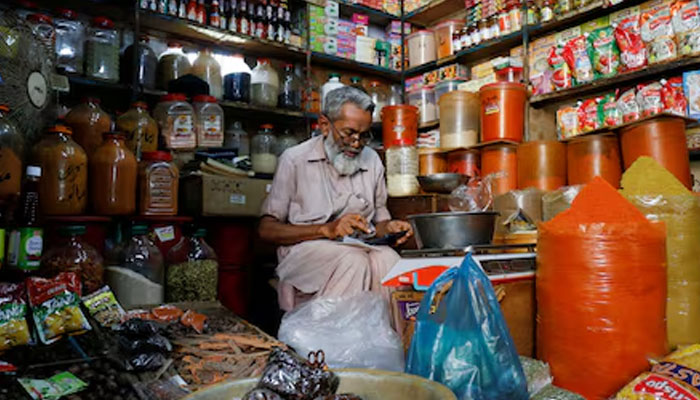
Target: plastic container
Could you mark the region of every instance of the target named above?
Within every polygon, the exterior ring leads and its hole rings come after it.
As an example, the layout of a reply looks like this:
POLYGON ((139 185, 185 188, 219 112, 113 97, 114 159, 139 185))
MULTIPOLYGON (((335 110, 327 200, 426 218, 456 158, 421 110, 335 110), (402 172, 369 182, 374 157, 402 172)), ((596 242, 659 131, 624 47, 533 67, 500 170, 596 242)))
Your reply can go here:
POLYGON ((537 188, 544 191, 552 191, 566 185, 567 174, 566 165, 566 145, 558 141, 533 141, 520 144, 517 149, 518 185, 518 189, 525 189, 531 187, 537 188))
POLYGON ((243 55, 239 54, 234 54, 230 59, 230 65, 227 65, 231 72, 226 74, 224 77, 224 98, 233 101, 250 102, 251 69, 245 62, 243 55))
POLYGON ((137 73, 136 80, 137 84, 149 89, 154 89, 156 86, 156 78, 158 58, 149 45, 149 37, 146 35, 142 35, 139 39, 138 53, 136 54, 136 45, 133 44, 126 48, 122 57, 121 79, 123 83, 130 84, 133 82, 133 74, 134 57, 136 56, 137 73))
POLYGON ((294 65, 290 63, 284 65, 284 75, 280 86, 278 100, 278 106, 285 109, 296 110, 301 110, 301 83, 299 77, 295 74, 294 65))
POLYGON ((160 251, 153 241, 148 237, 148 227, 145 225, 135 225, 131 227, 131 238, 124 244, 122 266, 140 274, 157 284, 164 285, 164 258, 160 251))
POLYGON ((202 95, 198 95, 193 98, 193 104, 195 111, 196 128, 197 138, 197 145, 200 147, 222 147, 224 138, 224 112, 222 108, 217 102, 216 98, 212 96, 202 95))
POLYGON ((269 59, 264 58, 260 58, 256 67, 252 70, 251 83, 251 103, 255 105, 270 107, 277 107, 279 85, 280 87, 279 77, 275 69, 270 64, 269 59))
POLYGON ((55 42, 56 34, 53 19, 47 14, 37 13, 27 15, 26 19, 35 37, 42 42, 50 49, 55 48, 55 42))
POLYGON ((616 135, 591 135, 574 138, 567 143, 567 176, 569 185, 584 185, 591 181, 595 176, 600 176, 614 187, 619 189, 622 170, 621 158, 618 141, 616 135))
POLYGON ((87 77, 113 82, 119 81, 119 59, 120 45, 119 34, 114 28, 114 24, 110 19, 103 17, 97 17, 92 20, 92 25, 87 31, 87 35, 85 45, 85 66, 84 70, 87 77))
POLYGON ((295 137, 290 129, 285 129, 282 135, 276 138, 275 153, 279 158, 285 150, 294 146, 298 144, 299 140, 295 137))
POLYGON ((0 172, 4 178, 0 183, 0 201, 7 201, 20 195, 23 165, 24 151, 24 137, 13 122, 8 117, 10 109, 6 104, 0 104, 0 172))
POLYGON ((443 95, 440 99, 440 107, 442 110, 440 121, 440 143, 442 148, 449 149, 474 146, 479 141, 479 110, 480 102, 478 94, 462 91, 453 91, 443 95))
POLYGON ((403 104, 403 100, 401 86, 399 85, 391 85, 390 90, 391 88, 391 92, 388 99, 387 105, 393 106, 395 105, 399 105, 403 104))
POLYGON ((452 40, 454 32, 461 30, 464 26, 464 20, 451 19, 442 22, 432 27, 435 34, 435 39, 437 43, 437 57, 438 59, 450 56, 455 53, 452 40))
POLYGON ((192 67, 189 60, 183 51, 181 44, 176 42, 169 42, 167 50, 160 55, 157 67, 157 84, 159 89, 165 90, 169 90, 168 86, 171 81, 179 78, 189 73, 192 67))
POLYGON ((408 50, 409 67, 414 67, 437 60, 437 56, 436 41, 434 32, 431 30, 420 30, 407 36, 406 38, 408 50))
POLYGON ((201 229, 192 234, 184 235, 176 245, 167 253, 166 260, 167 265, 166 274, 166 301, 171 302, 202 301, 215 301, 217 297, 218 281, 218 264, 215 252, 205 241, 206 231, 201 229))
POLYGON ((490 174, 498 173, 500 176, 494 178, 492 182, 492 192, 495 197, 509 191, 517 189, 517 163, 516 146, 505 144, 497 144, 495 145, 487 146, 481 149, 481 172, 484 177, 490 174))
POLYGON ((209 86, 209 94, 218 99, 223 99, 223 86, 220 63, 214 58, 210 49, 206 48, 200 52, 198 57, 194 62, 190 71, 190 73, 205 81, 209 86))
POLYGON ((143 159, 139 165, 139 213, 142 215, 177 215, 178 209, 178 191, 179 173, 178 169, 172 161, 172 156, 169 152, 161 151, 143 153, 143 159))
POLYGON ((276 153, 277 145, 277 139, 274 134, 273 125, 269 124, 263 124, 257 134, 251 139, 251 156, 252 170, 258 173, 274 174, 277 163, 277 157, 276 153))
POLYGON ((435 93, 432 87, 426 86, 428 87, 423 87, 410 92, 407 94, 409 104, 418 108, 419 112, 419 124, 424 124, 436 121, 438 119, 437 108, 437 104, 435 98, 435 93))
POLYGON ((447 172, 458 173, 472 177, 480 176, 480 154, 479 150, 473 149, 462 149, 458 150, 454 150, 447 153, 447 172))
POLYGON ((147 103, 139 101, 132 104, 131 108, 125 113, 118 117, 116 122, 117 130, 125 133, 127 141, 127 145, 139 161, 143 153, 156 151, 158 144, 158 123, 149 115, 147 103))
POLYGON ((418 194, 420 190, 420 186, 417 177, 419 173, 419 165, 418 152, 414 144, 406 139, 398 139, 393 142, 386 152, 386 165, 387 187, 388 195, 392 197, 409 196, 418 194))
POLYGON ((34 147, 32 157, 33 163, 41 167, 42 174, 39 183, 39 202, 42 215, 78 215, 83 214, 87 206, 88 170, 88 158, 83 148, 72 139, 72 131, 67 126, 57 125, 48 129, 46 133, 34 147))
POLYGON ((56 53, 56 66, 59 71, 69 73, 82 74, 83 72, 85 33, 85 27, 83 23, 78 20, 75 11, 68 9, 58 9, 57 12, 59 16, 54 19, 54 24, 56 35, 56 43, 55 47, 56 53))
POLYGON ((415 106, 403 105, 389 106, 384 107, 381 112, 382 118, 382 130, 384 147, 386 148, 396 140, 405 139, 415 144, 417 138, 418 122, 418 110, 415 106))
POLYGON ((447 162, 447 154, 440 149, 436 148, 418 148, 419 160, 419 175, 422 176, 447 172, 448 165, 447 162))
POLYGON ((223 148, 232 149, 238 149, 238 156, 249 155, 250 153, 250 139, 248 133, 244 130, 240 121, 236 121, 229 125, 225 132, 223 148))
POLYGON ((448 80, 437 83, 434 87, 436 100, 439 104, 441 97, 446 93, 458 90, 458 85, 467 81, 464 79, 455 79, 451 80, 448 80))
POLYGON ((104 135, 104 142, 95 152, 89 161, 90 193, 91 204, 94 212, 100 215, 130 215, 134 213, 136 208, 136 189, 138 166, 136 158, 126 145, 124 134, 117 132, 109 132, 104 135))
POLYGON ((629 126, 620 130, 620 142, 625 170, 640 156, 649 156, 653 158, 661 165, 676 176, 688 189, 692 189, 693 183, 691 177, 685 130, 685 121, 679 118, 667 117, 659 117, 654 119, 629 126))
POLYGON ((372 114, 372 123, 381 122, 381 109, 388 104, 388 97, 386 91, 381 86, 380 81, 372 81, 367 92, 370 96, 375 106, 374 110, 372 114))
POLYGON ((154 110, 154 117, 158 123, 161 134, 168 149, 194 149, 196 146, 195 121, 194 108, 188 103, 185 94, 169 94, 162 97, 154 110))
POLYGON ((325 99, 328 93, 334 90, 345 86, 340 80, 340 74, 336 73, 331 73, 327 82, 325 82, 321 88, 321 112, 324 112, 325 99))
POLYGON ((487 142, 499 140, 507 140, 517 142, 521 142, 523 138, 525 105, 527 94, 525 86, 519 83, 503 82, 496 82, 482 87, 479 92, 481 104, 481 138, 482 142, 487 142))
POLYGON ((61 240, 46 251, 41 259, 41 267, 43 272, 48 276, 54 276, 59 273, 64 272, 74 272, 81 278, 82 290, 83 295, 92 293, 104 286, 104 276, 103 259, 99 252, 81 238, 86 232, 86 227, 82 225, 72 225, 59 228, 59 233, 61 240))
POLYGON ((523 78, 523 67, 515 67, 511 66, 511 67, 502 68, 495 71, 496 79, 499 82, 507 82, 520 83, 523 78))
POLYGON ((102 135, 111 129, 112 120, 110 116, 100 108, 100 99, 89 97, 83 99, 80 105, 73 108, 65 117, 65 122, 72 130, 73 139, 83 148, 88 156, 92 155, 97 147, 102 143, 102 135))

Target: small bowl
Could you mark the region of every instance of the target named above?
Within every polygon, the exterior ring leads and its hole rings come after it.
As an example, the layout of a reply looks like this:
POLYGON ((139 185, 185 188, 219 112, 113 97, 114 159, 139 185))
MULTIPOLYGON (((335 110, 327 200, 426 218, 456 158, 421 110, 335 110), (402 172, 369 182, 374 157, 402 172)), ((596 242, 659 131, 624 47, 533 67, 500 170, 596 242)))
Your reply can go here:
POLYGON ((468 182, 470 176, 457 173, 437 173, 439 174, 434 174, 422 176, 418 176, 418 180, 421 187, 425 192, 444 193, 450 193, 459 186, 468 182))

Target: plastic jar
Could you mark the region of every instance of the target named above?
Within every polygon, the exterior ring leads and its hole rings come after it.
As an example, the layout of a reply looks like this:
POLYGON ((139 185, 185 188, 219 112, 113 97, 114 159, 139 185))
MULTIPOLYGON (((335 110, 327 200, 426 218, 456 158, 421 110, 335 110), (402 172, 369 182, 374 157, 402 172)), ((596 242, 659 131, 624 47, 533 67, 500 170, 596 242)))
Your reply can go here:
POLYGON ((432 30, 420 30, 407 36, 406 39, 408 46, 408 51, 409 67, 415 67, 430 62, 435 61, 437 56, 435 35, 432 30))
POLYGON ((518 189, 525 189, 531 187, 537 188, 544 191, 552 191, 566 185, 566 145, 558 141, 531 141, 519 145, 517 149, 518 189))
POLYGON ((24 137, 13 122, 8 117, 10 109, 6 104, 0 104, 0 176, 5 177, 0 183, 0 200, 9 200, 20 195, 24 152, 24 137))
POLYGON ((614 135, 588 135, 571 139, 567 144, 567 176, 569 185, 584 185, 591 181, 595 176, 600 176, 614 187, 619 189, 622 172, 622 165, 620 151, 617 137, 614 135))
POLYGON ((29 14, 26 19, 35 37, 45 44, 50 49, 55 49, 55 44, 56 34, 54 24, 52 18, 45 14, 35 13, 33 14, 29 14))
POLYGON ((131 108, 125 113, 118 117, 116 121, 117 130, 125 133, 127 141, 127 145, 139 161, 143 153, 156 151, 158 144, 158 123, 150 116, 146 102, 139 101, 132 104, 131 108))
POLYGON ((217 297, 218 275, 218 264, 215 252, 205 241, 206 230, 200 229, 192 234, 183 235, 178 243, 168 251, 166 258, 167 265, 165 282, 166 286, 166 302, 215 301, 217 297))
POLYGON ((372 122, 381 122, 381 109, 388 104, 388 97, 384 89, 383 89, 378 81, 371 81, 369 89, 367 92, 370 96, 375 106, 372 116, 372 122))
POLYGON ((438 59, 451 56, 455 53, 455 49, 453 47, 453 40, 452 40, 454 32, 461 30, 464 26, 464 20, 451 19, 442 22, 432 27, 435 34, 435 39, 437 43, 437 57, 438 59))
POLYGON ((251 103, 255 105, 270 107, 277 107, 279 84, 279 78, 277 73, 270 63, 269 59, 263 58, 259 58, 256 67, 252 70, 251 81, 251 103))
POLYGON ((196 146, 195 123, 194 108, 188 103, 185 94, 169 94, 162 97, 154 110, 154 117, 158 123, 167 148, 172 149, 194 149, 196 146))
POLYGON ((218 103, 215 97, 206 95, 198 95, 193 98, 193 105, 195 110, 197 139, 197 145, 200 147, 221 147, 224 139, 224 111, 218 103))
POLYGON ((41 269, 49 276, 54 276, 59 273, 64 272, 73 272, 80 276, 82 287, 82 294, 89 294, 99 289, 104 286, 104 275, 103 258, 97 250, 82 239, 86 232, 86 227, 82 225, 70 225, 59 228, 59 233, 61 240, 46 251, 41 259, 41 269))
POLYGON ((214 58, 210 49, 206 48, 199 53, 199 55, 192 66, 190 73, 198 77, 204 81, 209 85, 209 94, 218 99, 223 98, 223 86, 220 63, 214 58))
POLYGON ((298 144, 298 140, 292 133, 290 129, 285 129, 282 135, 279 136, 276 140, 275 150, 275 154, 279 157, 287 149, 297 145, 298 144))
POLYGON ((301 85, 300 80, 295 73, 293 64, 289 63, 284 65, 284 75, 280 86, 278 98, 278 106, 281 108, 293 110, 301 110, 301 85))
POLYGON ((479 137, 479 107, 480 103, 478 94, 469 92, 456 90, 445 94, 440 98, 440 107, 442 111, 440 119, 440 143, 442 148, 449 149, 464 147, 469 147, 477 144, 479 137))
POLYGON ((523 78, 523 67, 516 67, 510 66, 512 67, 507 67, 499 69, 495 71, 496 79, 499 82, 509 82, 520 83, 523 78))
POLYGON ((388 106, 384 107, 381 112, 382 118, 382 124, 383 142, 385 149, 396 140, 405 139, 412 143, 416 142, 418 127, 418 110, 415 106, 403 105, 388 106))
POLYGON ((321 109, 321 113, 324 108, 325 100, 327 94, 334 90, 345 86, 340 80, 340 74, 336 73, 331 73, 327 82, 325 82, 321 88, 321 103, 320 105, 321 109))
POLYGON ((128 215, 133 214, 136 208, 136 186, 138 165, 135 156, 126 146, 124 134, 117 132, 109 132, 104 134, 105 139, 102 145, 98 147, 89 161, 90 173, 90 197, 93 210, 99 215, 128 215))
POLYGON ((441 97, 446 93, 458 90, 458 85, 467 81, 464 79, 455 79, 451 80, 448 80, 437 83, 434 87, 436 100, 439 104, 441 97))
POLYGON ((230 64, 228 67, 230 72, 224 76, 224 98, 231 101, 250 102, 251 69, 246 63, 242 54, 234 54, 230 59, 230 64))
POLYGON ((487 142, 501 140, 508 140, 516 142, 521 142, 523 138, 525 104, 527 96, 526 88, 523 84, 507 82, 496 82, 484 86, 480 89, 479 93, 481 104, 481 132, 482 142, 487 142))
POLYGON ((46 133, 34 147, 32 158, 34 163, 41 167, 42 175, 39 181, 39 201, 42 214, 47 215, 79 215, 85 212, 87 201, 88 158, 83 148, 72 139, 72 131, 65 125, 56 125, 48 129, 46 133))
POLYGON ((112 122, 111 117, 104 111, 100 108, 100 100, 96 98, 88 97, 82 99, 81 104, 75 107, 66 115, 65 120, 66 124, 72 129, 73 138, 85 151, 88 156, 92 155, 97 147, 103 142, 102 135, 110 130, 112 122))
POLYGON ((92 25, 88 30, 85 45, 85 72, 86 76, 97 79, 113 82, 119 81, 119 58, 120 44, 118 32, 114 28, 114 24, 110 19, 103 17, 97 17, 92 20, 92 25))
POLYGON ((387 105, 393 106, 395 105, 399 105, 403 104, 403 100, 401 86, 399 85, 391 85, 390 90, 391 88, 391 93, 388 99, 387 105))
POLYGON ((178 209, 178 191, 179 173, 178 169, 172 161, 172 156, 169 152, 161 151, 143 153, 143 159, 139 165, 139 191, 140 195, 139 208, 140 215, 177 215, 178 209))
POLYGON ((168 90, 168 86, 170 82, 190 73, 191 67, 190 61, 184 53, 181 44, 176 42, 169 42, 167 50, 160 55, 157 67, 157 84, 159 89, 168 90))
POLYGON ((419 167, 418 152, 414 144, 406 139, 398 139, 393 142, 386 152, 386 165, 387 187, 388 195, 392 197, 409 196, 418 194, 420 190, 420 186, 417 179, 419 172, 419 167))
POLYGON ((65 72, 79 74, 83 72, 85 32, 85 26, 77 18, 77 14, 72 10, 63 8, 57 10, 59 16, 54 19, 54 24, 56 35, 56 56, 57 70, 65 72))
POLYGON ((408 93, 408 103, 418 108, 419 112, 419 124, 424 124, 432 122, 438 119, 437 108, 437 104, 435 98, 435 93, 432 87, 427 86, 412 91, 408 93))
POLYGON ((153 282, 162 285, 164 284, 164 278, 165 269, 163 256, 158 248, 148 235, 148 227, 145 225, 135 225, 131 227, 131 238, 124 244, 123 251, 123 255, 122 266, 142 275, 153 282))
POLYGON ((481 172, 484 177, 490 174, 497 173, 500 175, 492 180, 493 195, 496 196, 506 193, 509 191, 517 189, 517 163, 516 146, 505 144, 497 144, 481 148, 481 172))
POLYGON ((442 173, 447 172, 447 154, 440 149, 436 148, 418 148, 419 160, 419 172, 420 176, 442 173))
POLYGON ((238 149, 238 156, 249 155, 250 153, 250 139, 248 133, 244 130, 240 121, 235 121, 226 128, 224 140, 224 148, 231 149, 238 149))
POLYGON ((480 176, 480 154, 479 150, 473 149, 462 149, 458 150, 454 150, 447 153, 447 172, 463 174, 472 177, 480 176))
MULTIPOLYGON (((142 35, 139 39, 137 59, 137 71, 136 84, 148 89, 154 89, 156 86, 156 74, 158 58, 149 45, 149 37, 146 35, 142 35)), ((122 58, 121 79, 123 83, 131 84, 133 80, 133 72, 134 58, 136 51, 136 44, 133 44, 125 49, 122 58)))
POLYGON ((276 152, 277 140, 273 131, 274 127, 270 124, 263 124, 257 134, 251 139, 251 156, 252 170, 258 173, 274 174, 277 163, 277 157, 276 152))

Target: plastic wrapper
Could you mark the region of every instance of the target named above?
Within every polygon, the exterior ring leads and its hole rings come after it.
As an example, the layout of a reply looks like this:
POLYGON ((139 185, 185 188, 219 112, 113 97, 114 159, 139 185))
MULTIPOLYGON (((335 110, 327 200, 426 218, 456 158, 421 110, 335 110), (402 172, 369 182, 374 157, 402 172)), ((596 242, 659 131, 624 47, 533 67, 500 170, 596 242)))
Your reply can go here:
POLYGON ((639 104, 641 117, 649 117, 660 113, 663 111, 662 90, 662 85, 658 82, 654 82, 650 83, 642 84, 637 85, 637 103, 639 104))
MULTIPOLYGON (((184 387, 186 384, 179 375, 177 375, 172 377, 155 381, 134 383, 133 386, 134 390, 138 393, 141 398, 151 400, 178 400, 183 398, 192 393, 184 387)), ((274 400, 273 398, 269 398, 266 400, 274 400)))
POLYGON ((160 335, 153 335, 146 338, 140 339, 131 339, 124 336, 119 336, 119 341, 120 349, 129 353, 134 354, 153 352, 167 353, 172 351, 172 346, 168 339, 160 335))
POLYGON ((57 400, 62 397, 77 393, 88 387, 88 384, 79 379, 69 372, 63 372, 46 379, 34 379, 20 378, 17 380, 33 400, 57 400))
POLYGON ((284 400, 283 397, 272 391, 267 389, 262 389, 258 388, 251 391, 246 394, 241 400, 284 400))
POLYGON ((207 318, 204 314, 197 313, 191 310, 187 310, 180 319, 182 325, 193 328, 197 333, 203 333, 207 318))
POLYGON ((128 358, 125 366, 127 371, 151 371, 156 370, 162 367, 166 363, 167 359, 163 354, 159 353, 143 353, 128 358))
POLYGON ((27 315, 26 292, 24 284, 4 283, 0 283, 0 352, 15 346, 25 345, 31 343, 31 333, 27 323, 27 315))
POLYGON ((576 85, 580 85, 592 82, 595 76, 593 65, 589 56, 589 45, 585 36, 579 35, 569 40, 564 47, 563 56, 570 68, 576 85))
POLYGON ((542 221, 549 221, 557 215, 566 210, 569 209, 573 201, 583 187, 583 185, 574 185, 572 186, 566 186, 554 191, 543 194, 542 199, 542 221))
POLYGON ((571 88, 573 85, 573 76, 569 65, 564 57, 564 47, 558 45, 552 47, 547 59, 549 65, 552 70, 552 81, 556 90, 561 90, 571 88))
POLYGON ((441 383, 450 388, 460 400, 520 400, 528 399, 527 383, 511 336, 505 322, 494 291, 488 277, 468 254, 460 267, 449 269, 437 278, 425 294, 418 311, 415 330, 408 357, 406 372, 424 377, 441 383))
POLYGON ((286 399, 305 400, 313 400, 320 396, 330 395, 336 393, 340 382, 338 377, 326 368, 310 364, 307 360, 292 352, 275 346, 271 351, 265 368, 256 389, 265 389, 273 391, 286 399))
POLYGON ((117 329, 121 333, 124 335, 134 337, 146 337, 160 333, 160 326, 156 322, 144 320, 137 318, 133 318, 135 319, 130 319, 121 324, 117 329))
POLYGON ((663 111, 680 116, 685 116, 687 113, 687 107, 688 105, 683 88, 683 80, 681 76, 669 78, 668 80, 662 79, 661 81, 662 87, 661 96, 662 94, 663 111))
POLYGON ((542 197, 544 192, 535 188, 529 188, 523 190, 511 191, 505 194, 498 196, 494 199, 493 210, 500 213, 496 221, 495 233, 512 233, 536 229, 536 224, 542 221, 542 197), (515 222, 517 221, 525 222, 525 224, 515 222))
POLYGON ((647 47, 649 64, 657 63, 677 58, 677 49, 671 19, 670 1, 662 0, 656 0, 645 4, 640 18, 641 36, 647 47))
POLYGON ((614 34, 614 29, 610 26, 594 29, 588 36, 588 45, 589 55, 592 62, 596 79, 615 76, 618 72, 620 65, 620 52, 614 34))
POLYGON ((617 105, 617 101, 615 99, 615 95, 611 93, 606 95, 601 98, 598 104, 598 117, 600 126, 605 127, 614 127, 622 124, 622 116, 620 110, 617 105))
POLYGON ((103 327, 110 327, 119 324, 126 313, 116 299, 113 293, 107 285, 89 295, 83 297, 83 303, 92 317, 103 327))
POLYGON ((316 400, 363 400, 362 398, 356 395, 352 394, 334 394, 336 395, 331 395, 317 398, 316 400))
POLYGON ((584 397, 577 394, 560 388, 552 385, 548 385, 541 390, 535 395, 531 397, 531 400, 585 400, 584 397))
POLYGON ((675 33, 678 46, 678 53, 682 56, 691 56, 700 54, 700 6, 698 2, 693 0, 675 0, 671 6, 671 18, 673 29, 675 33))
POLYGON ((578 129, 579 133, 583 133, 592 131, 602 127, 602 125, 598 116, 598 105, 600 98, 591 98, 583 101, 578 108, 578 121, 579 125, 578 129))
POLYGON ((558 133, 559 139, 569 138, 575 136, 579 133, 578 110, 577 106, 564 106, 557 110, 556 116, 558 133))
POLYGON ((164 322, 171 322, 176 321, 180 319, 184 313, 181 309, 172 305, 161 305, 163 306, 156 307, 151 310, 151 313, 156 320, 164 322))
POLYGON ((640 108, 636 96, 636 88, 631 88, 621 93, 618 97, 617 104, 621 114, 623 123, 631 122, 640 119, 640 108))
POLYGON ((625 72, 640 69, 647 65, 647 50, 641 36, 639 21, 639 13, 635 12, 620 21, 615 27, 614 33, 620 52, 621 66, 621 70, 625 72))
POLYGON ((553 379, 550 373, 549 365, 541 361, 527 357, 520 356, 520 360, 528 385, 528 391, 531 397, 538 393, 544 388, 552 383, 553 379))
POLYGON ((322 350, 325 354, 325 362, 332 368, 369 368, 396 371, 404 370, 404 353, 401 339, 391 326, 388 308, 382 296, 376 293, 362 293, 351 297, 333 298, 322 298, 309 301, 284 316, 278 334, 279 340, 291 346, 303 355, 316 350, 322 350))
POLYGON ((493 189, 492 184, 494 180, 505 175, 505 172, 487 175, 484 179, 477 177, 473 178, 465 185, 461 185, 453 190, 448 201, 448 204, 451 211, 467 211, 471 212, 484 211, 488 210, 491 206, 493 201, 493 189))

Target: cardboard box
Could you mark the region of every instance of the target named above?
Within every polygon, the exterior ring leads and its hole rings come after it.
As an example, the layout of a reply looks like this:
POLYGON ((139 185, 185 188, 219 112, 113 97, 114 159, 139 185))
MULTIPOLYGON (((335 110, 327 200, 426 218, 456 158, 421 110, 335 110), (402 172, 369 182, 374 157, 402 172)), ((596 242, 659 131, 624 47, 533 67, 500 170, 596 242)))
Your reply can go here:
POLYGON ((324 33, 328 36, 336 36, 338 33, 338 19, 329 17, 326 22, 325 26, 324 27, 324 33))
POLYGON ((465 65, 457 64, 453 64, 439 68, 438 81, 439 82, 447 80, 451 80, 460 78, 467 79, 468 77, 468 70, 465 65))
POLYGON ((337 18, 339 18, 339 3, 335 1, 331 0, 326 0, 326 5, 324 9, 325 13, 328 17, 337 18))
POLYGON ((423 80, 423 76, 419 75, 405 80, 405 88, 406 92, 415 90, 420 89, 424 86, 423 80))
POLYGON ((271 187, 272 180, 256 179, 245 177, 225 177, 205 174, 201 176, 191 176, 181 179, 180 192, 180 206, 184 213, 191 215, 216 216, 251 216, 256 217, 260 216, 262 204, 268 194, 271 187))
POLYGON ((356 61, 368 63, 373 64, 375 60, 376 56, 376 52, 375 48, 376 44, 376 39, 371 38, 364 36, 358 36, 356 39, 356 61))

